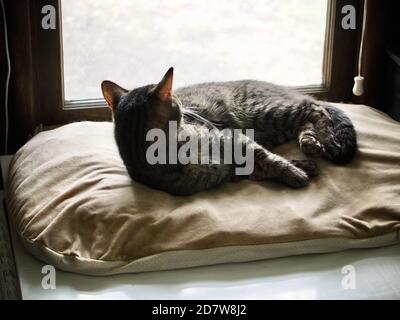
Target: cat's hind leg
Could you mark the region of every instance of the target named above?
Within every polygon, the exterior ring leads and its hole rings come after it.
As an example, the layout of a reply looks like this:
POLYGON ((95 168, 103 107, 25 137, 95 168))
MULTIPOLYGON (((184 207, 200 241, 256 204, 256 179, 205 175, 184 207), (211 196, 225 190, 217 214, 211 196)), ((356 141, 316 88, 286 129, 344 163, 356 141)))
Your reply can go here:
POLYGON ((299 142, 300 148, 305 155, 309 156, 314 157, 322 155, 324 151, 324 147, 320 141, 318 139, 317 133, 316 133, 314 125, 309 122, 300 128, 298 136, 298 140, 299 142))
POLYGON ((332 161, 337 164, 345 164, 351 161, 355 156, 357 145, 356 133, 353 125, 351 121, 342 110, 328 105, 321 105, 311 102, 303 105, 304 110, 308 112, 304 130, 300 130, 301 137, 299 137, 301 147, 304 153, 311 155, 316 152, 321 152, 322 156, 332 161))

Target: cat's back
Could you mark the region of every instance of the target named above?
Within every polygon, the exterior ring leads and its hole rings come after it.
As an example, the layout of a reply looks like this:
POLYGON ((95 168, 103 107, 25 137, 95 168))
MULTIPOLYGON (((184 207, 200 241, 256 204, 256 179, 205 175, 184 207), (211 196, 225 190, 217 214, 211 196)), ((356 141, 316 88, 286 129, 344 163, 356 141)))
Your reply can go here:
POLYGON ((291 100, 297 100, 305 97, 287 87, 274 84, 265 81, 251 80, 236 80, 238 81, 214 82, 200 83, 180 88, 175 91, 175 95, 182 101, 184 107, 202 107, 200 106, 211 107, 220 104, 224 105, 225 107, 246 106, 250 105, 253 106, 260 104, 265 105, 278 99, 291 100))

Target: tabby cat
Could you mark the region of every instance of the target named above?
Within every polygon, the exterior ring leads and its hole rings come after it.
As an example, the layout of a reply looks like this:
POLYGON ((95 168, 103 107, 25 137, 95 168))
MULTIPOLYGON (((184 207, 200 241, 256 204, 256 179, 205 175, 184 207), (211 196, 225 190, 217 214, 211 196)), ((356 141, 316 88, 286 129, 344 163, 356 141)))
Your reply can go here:
MULTIPOLYGON (((274 179, 294 188, 305 187, 311 177, 317 174, 317 165, 311 157, 322 156, 339 165, 349 163, 356 153, 356 134, 350 119, 340 110, 328 104, 298 93, 287 88, 260 81, 250 80, 223 82, 215 82, 193 85, 172 92, 173 68, 170 68, 159 83, 148 85, 129 91, 110 81, 103 81, 102 86, 103 95, 112 111, 115 127, 115 138, 122 158, 132 179, 154 188, 178 195, 188 195, 214 187, 224 182, 246 178, 256 180, 274 179), (177 121, 178 133, 208 139, 210 134, 210 128, 227 129, 254 129, 254 141, 244 134, 240 134, 234 143, 246 144, 254 154, 254 170, 246 176, 237 176, 234 169, 241 165, 236 163, 228 164, 223 162, 207 164, 150 164, 146 158, 146 151, 152 142, 146 139, 147 131, 156 128, 168 131, 170 121, 177 121), (309 158, 305 160, 288 160, 270 151, 274 147, 296 138, 302 151, 309 158)), ((225 136, 221 135, 221 149, 223 149, 225 136)))

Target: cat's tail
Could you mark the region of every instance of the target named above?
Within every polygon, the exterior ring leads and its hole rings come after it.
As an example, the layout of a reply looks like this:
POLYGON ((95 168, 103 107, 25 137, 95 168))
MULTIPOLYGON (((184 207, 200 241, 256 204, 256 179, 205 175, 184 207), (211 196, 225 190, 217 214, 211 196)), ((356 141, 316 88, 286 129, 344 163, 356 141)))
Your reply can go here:
POLYGON ((323 105, 330 115, 333 123, 334 129, 334 139, 336 143, 328 146, 325 146, 326 150, 325 149, 326 156, 336 164, 343 165, 349 163, 354 157, 356 153, 357 147, 357 137, 356 132, 352 123, 348 116, 340 109, 330 105, 323 105))

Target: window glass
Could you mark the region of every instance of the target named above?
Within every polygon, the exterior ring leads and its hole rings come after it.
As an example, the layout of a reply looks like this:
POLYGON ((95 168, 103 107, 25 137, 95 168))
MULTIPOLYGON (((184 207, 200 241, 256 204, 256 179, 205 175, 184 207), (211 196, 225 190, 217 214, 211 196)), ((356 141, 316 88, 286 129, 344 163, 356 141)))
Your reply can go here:
POLYGON ((284 85, 301 86, 321 84, 327 5, 327 0, 253 0, 249 1, 237 0, 100 0, 62 0, 63 53, 64 65, 64 87, 66 100, 79 100, 101 98, 100 84, 103 79, 111 80, 129 89, 158 81, 170 66, 175 66, 175 87, 201 82, 246 79, 264 80, 284 85))

